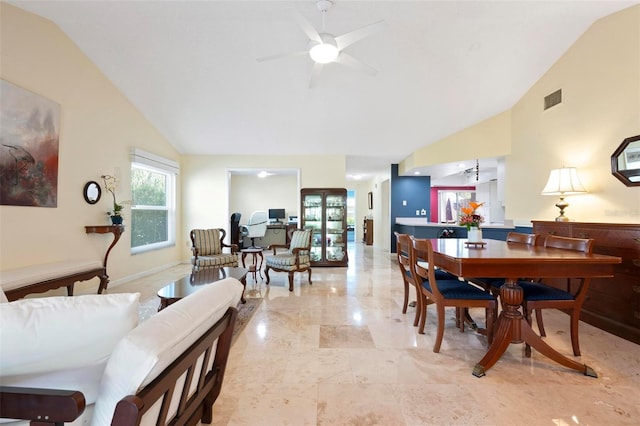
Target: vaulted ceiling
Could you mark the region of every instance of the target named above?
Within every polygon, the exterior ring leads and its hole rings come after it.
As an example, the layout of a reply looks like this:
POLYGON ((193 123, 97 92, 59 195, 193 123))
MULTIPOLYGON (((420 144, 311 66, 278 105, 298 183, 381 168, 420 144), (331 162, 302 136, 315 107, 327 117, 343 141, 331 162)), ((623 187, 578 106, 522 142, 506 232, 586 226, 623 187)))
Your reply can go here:
POLYGON ((292 15, 292 7, 319 30, 323 23, 315 1, 106 1, 39 1, 9 0, 12 4, 54 21, 182 154, 249 154, 281 155, 346 154, 348 174, 368 177, 407 157, 415 150, 508 109, 533 85, 589 26, 599 18, 640 2, 634 1, 360 1, 336 0, 325 18, 326 31, 337 36, 383 19, 384 29, 346 48, 345 52, 379 71, 376 77, 336 63, 324 65, 313 89, 308 86, 313 63, 307 54, 258 63, 258 57, 307 49, 308 38, 292 15))

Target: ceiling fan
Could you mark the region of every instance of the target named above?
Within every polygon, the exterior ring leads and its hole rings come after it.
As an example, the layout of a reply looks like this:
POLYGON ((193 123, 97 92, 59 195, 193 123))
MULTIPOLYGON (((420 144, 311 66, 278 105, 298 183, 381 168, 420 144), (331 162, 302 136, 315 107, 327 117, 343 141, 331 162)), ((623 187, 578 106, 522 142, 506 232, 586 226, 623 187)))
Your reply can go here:
POLYGON ((372 76, 377 75, 377 70, 344 52, 345 48, 362 39, 384 28, 384 21, 379 21, 338 36, 325 32, 325 16, 334 3, 329 0, 320 0, 315 4, 322 15, 322 31, 317 31, 312 24, 299 13, 293 9, 293 16, 309 39, 307 50, 278 54, 257 58, 258 63, 281 58, 308 54, 313 61, 313 67, 309 82, 310 89, 315 86, 317 79, 325 64, 336 63, 353 68, 372 76))

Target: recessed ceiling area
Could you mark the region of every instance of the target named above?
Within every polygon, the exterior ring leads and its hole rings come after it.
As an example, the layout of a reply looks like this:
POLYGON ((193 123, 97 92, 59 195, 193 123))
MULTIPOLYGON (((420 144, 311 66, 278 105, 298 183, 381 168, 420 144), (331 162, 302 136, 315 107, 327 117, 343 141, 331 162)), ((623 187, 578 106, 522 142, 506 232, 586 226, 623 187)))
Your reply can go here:
MULTIPOLYGON (((314 65, 308 54, 261 62, 255 59, 280 52, 306 51, 309 39, 291 14, 292 7, 316 28, 322 28, 322 18, 314 0, 286 1, 70 1, 8 0, 12 4, 53 21, 166 138, 183 155, 346 155, 346 175, 367 180, 380 173, 388 174, 392 163, 399 163, 419 149, 511 108, 526 92, 596 20, 640 1, 361 1, 335 0, 325 17, 326 32, 337 35, 383 20, 384 28, 346 47, 343 51, 377 70, 374 76, 338 63, 325 64, 312 89, 308 81, 314 65)), ((427 173, 443 173, 446 164, 427 173)))
POLYGON ((503 161, 503 157, 497 158, 493 157, 474 160, 468 160, 448 163, 444 163, 426 167, 419 167, 406 171, 403 176, 431 176, 431 186, 448 186, 469 185, 477 183, 481 183, 496 179, 498 175, 498 165, 500 161, 503 161))

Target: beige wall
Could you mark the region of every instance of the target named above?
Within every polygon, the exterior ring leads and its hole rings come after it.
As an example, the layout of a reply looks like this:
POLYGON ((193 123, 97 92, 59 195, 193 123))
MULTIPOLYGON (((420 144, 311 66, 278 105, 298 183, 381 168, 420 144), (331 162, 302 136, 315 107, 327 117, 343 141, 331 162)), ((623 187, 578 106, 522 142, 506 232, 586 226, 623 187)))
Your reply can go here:
MULTIPOLYGON (((294 168, 300 170, 300 187, 345 187, 345 156, 181 156, 54 24, 4 3, 0 3, 0 75, 3 79, 53 100, 61 105, 58 208, 0 206, 0 269, 71 258, 101 257, 111 240, 109 235, 86 235, 84 225, 107 224, 106 212, 111 206, 107 196, 94 206, 85 203, 81 192, 85 183, 106 173, 120 175, 122 184, 118 191, 119 199, 129 199, 129 148, 138 147, 181 163, 182 170, 178 180, 177 247, 131 256, 129 235, 127 231, 111 254, 109 272, 113 281, 160 268, 189 258, 188 229, 215 223, 229 225, 229 170, 243 168, 294 168)), ((506 154, 506 217, 527 225, 531 219, 551 219, 557 215, 554 198, 539 195, 550 169, 566 164, 578 167, 589 195, 569 197, 568 216, 575 220, 606 221, 626 223, 640 222, 640 190, 624 186, 610 174, 609 157, 623 138, 640 133, 640 5, 596 22, 555 65, 521 99, 511 110, 418 151, 406 161, 448 162, 466 158, 451 158, 451 152, 469 152, 468 158, 506 154), (541 111, 542 97, 559 88, 563 88, 563 103, 545 112, 541 111), (446 148, 448 143, 461 144, 457 149, 446 148), (505 147, 506 134, 510 134, 511 144, 505 147)), ((376 201, 383 195, 381 179, 357 185, 357 230, 366 210, 366 193, 371 190, 376 201)), ((382 205, 374 202, 374 219, 382 217, 382 205)), ((387 232, 376 227, 374 233, 387 232)), ((131 219, 127 209, 124 220, 131 219)))
POLYGON ((354 237, 354 242, 361 242, 363 238, 363 221, 365 217, 371 213, 368 208, 368 200, 367 195, 369 191, 371 191, 370 182, 366 181, 352 181, 348 183, 347 189, 353 191, 354 191, 355 210, 354 237))
MULTIPOLYGON (((229 170, 243 168, 275 168, 300 169, 300 187, 345 187, 345 156, 265 156, 182 157, 146 120, 75 45, 51 22, 4 3, 0 3, 1 78, 46 97, 61 105, 58 208, 0 206, 0 270, 59 260, 88 257, 101 259, 111 240, 111 235, 86 235, 84 225, 109 224, 106 212, 111 206, 109 197, 103 197, 97 205, 87 205, 82 196, 82 188, 89 179, 99 181, 100 174, 117 174, 121 179, 118 200, 130 199, 130 173, 129 150, 134 146, 185 164, 178 178, 177 243, 175 247, 130 256, 130 235, 125 233, 110 255, 108 270, 113 283, 190 259, 188 231, 195 227, 208 226, 213 223, 229 228, 229 170)), ((125 225, 130 217, 128 209, 125 213, 125 225)))
MULTIPOLYGON (((188 230, 208 224, 217 224, 228 231, 230 218, 229 203, 232 197, 229 191, 230 185, 230 171, 244 169, 300 169, 300 188, 346 188, 346 157, 341 155, 313 156, 295 156, 182 156, 183 201, 183 233, 186 237, 183 241, 183 259, 188 259, 190 255, 188 236, 188 230)), ((248 219, 243 215, 243 223, 248 219)), ((237 188, 238 191, 245 191, 241 188, 237 188)), ((250 187, 246 191, 251 191, 250 187)))
POLYGON ((505 155, 505 218, 513 220, 516 225, 531 226, 530 220, 553 220, 559 213, 554 205, 559 198, 540 195, 551 170, 565 165, 577 167, 579 175, 589 194, 566 197, 571 206, 565 211, 570 220, 599 222, 640 223, 640 191, 638 187, 626 187, 610 174, 610 156, 625 137, 640 134, 640 6, 635 6, 595 22, 539 81, 517 102, 512 109, 417 151, 400 165, 403 169, 469 159, 505 155), (561 88, 563 103, 543 112, 543 97, 561 88))
POLYGON ((258 170, 252 175, 245 175, 231 174, 230 179, 229 208, 230 213, 237 212, 242 213, 241 224, 246 224, 254 211, 260 210, 266 212, 271 208, 285 208, 286 222, 289 215, 298 215, 299 209, 299 192, 297 175, 276 175, 260 178, 256 176, 258 170))
POLYGON ((512 109, 512 155, 506 159, 506 216, 518 222, 527 222, 532 219, 552 219, 558 215, 558 210, 554 205, 558 198, 540 195, 551 169, 564 166, 576 166, 580 177, 589 194, 566 197, 571 206, 566 211, 567 217, 577 221, 640 223, 640 188, 625 186, 611 175, 610 156, 625 137, 640 134, 640 5, 607 17, 595 23, 521 99, 512 109), (562 88, 563 103, 543 112, 543 97, 562 88))
POLYGON ((399 165, 399 173, 401 174, 412 168, 420 166, 427 166, 453 162, 460 160, 503 156, 511 153, 511 111, 509 110, 488 119, 469 128, 463 130, 416 151, 407 159, 403 160, 399 165))
MULTIPOLYGON (((86 235, 84 225, 108 224, 107 210, 111 209, 111 199, 106 195, 95 205, 89 205, 83 200, 82 189, 88 180, 100 181, 100 174, 118 174, 122 179, 118 194, 119 200, 130 199, 129 179, 130 171, 129 151, 131 147, 138 147, 180 162, 179 154, 147 121, 76 46, 51 22, 1 2, 0 7, 0 42, 1 78, 59 103, 61 108, 59 155, 58 208, 0 206, 0 270, 40 263, 75 258, 90 258, 101 259, 111 240, 111 235, 86 235)), ((144 254, 130 255, 130 234, 126 232, 111 253, 108 270, 112 281, 179 261, 180 254, 176 247, 144 254)), ((131 218, 128 208, 125 212, 125 224, 131 218)), ((180 211, 176 218, 181 222, 180 211)))

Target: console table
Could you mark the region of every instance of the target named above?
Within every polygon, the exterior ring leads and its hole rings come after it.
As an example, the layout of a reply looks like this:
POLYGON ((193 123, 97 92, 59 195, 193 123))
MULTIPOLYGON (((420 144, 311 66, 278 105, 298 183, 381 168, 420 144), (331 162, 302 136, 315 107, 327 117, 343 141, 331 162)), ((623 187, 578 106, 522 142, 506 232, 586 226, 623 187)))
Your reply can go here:
POLYGON ((93 233, 100 234, 104 234, 111 233, 115 236, 111 244, 108 248, 105 254, 104 258, 103 265, 106 271, 107 265, 108 257, 112 248, 116 245, 125 229, 125 225, 96 225, 92 226, 85 226, 85 230, 88 235, 93 233))

